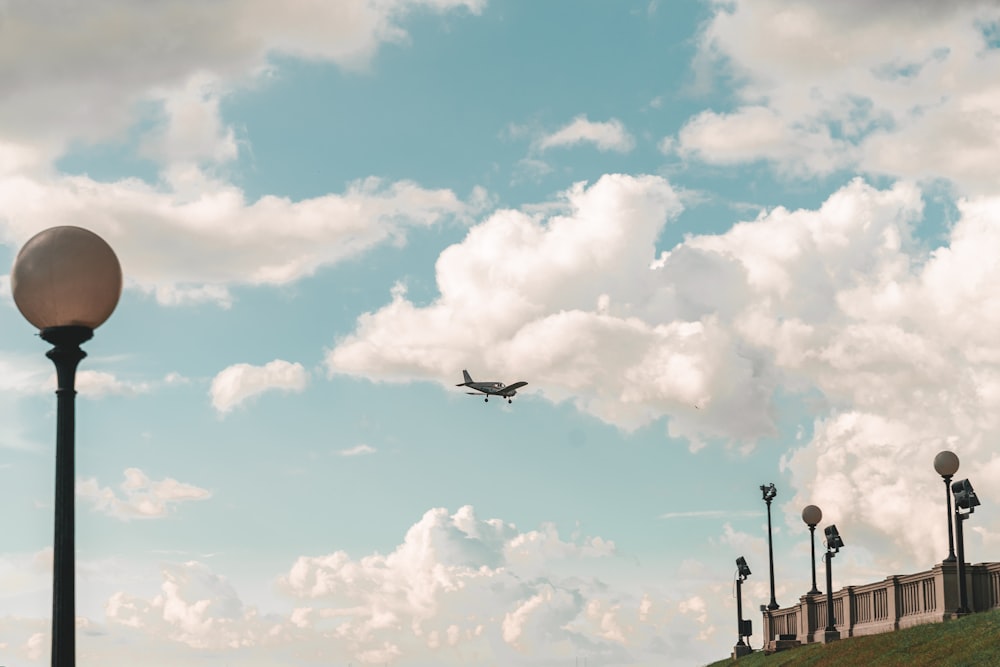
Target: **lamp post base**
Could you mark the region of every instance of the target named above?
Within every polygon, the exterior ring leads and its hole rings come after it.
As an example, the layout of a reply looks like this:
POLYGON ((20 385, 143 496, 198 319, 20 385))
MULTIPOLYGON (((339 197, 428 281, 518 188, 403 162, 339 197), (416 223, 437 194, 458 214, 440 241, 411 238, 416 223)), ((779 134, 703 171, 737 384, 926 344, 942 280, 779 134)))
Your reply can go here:
POLYGON ((737 659, 751 654, 753 650, 750 646, 743 644, 738 644, 734 646, 732 655, 734 659, 737 659))
POLYGON ((825 630, 822 636, 823 643, 829 643, 835 641, 842 639, 841 638, 840 632, 836 630, 825 630))

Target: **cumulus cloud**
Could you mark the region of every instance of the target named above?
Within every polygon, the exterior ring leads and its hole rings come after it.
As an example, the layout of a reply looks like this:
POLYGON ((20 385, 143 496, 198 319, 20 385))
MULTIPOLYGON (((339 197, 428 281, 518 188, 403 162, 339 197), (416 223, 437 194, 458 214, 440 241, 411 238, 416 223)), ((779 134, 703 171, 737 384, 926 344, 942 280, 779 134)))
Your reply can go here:
POLYGON ((747 349, 743 351, 716 309, 731 313, 740 307, 747 292, 744 267, 727 254, 680 247, 667 265, 656 265, 656 241, 665 223, 682 210, 678 196, 664 179, 609 174, 590 187, 579 184, 564 194, 561 212, 548 218, 516 211, 499 211, 471 230, 464 241, 445 250, 436 264, 440 297, 428 307, 416 308, 398 288, 388 306, 359 318, 356 332, 336 344, 326 358, 329 371, 387 380, 434 379, 446 385, 459 369, 474 364, 499 377, 514 367, 550 400, 572 400, 583 410, 624 428, 635 428, 671 412, 671 433, 699 442, 703 437, 755 438, 774 429, 768 406, 774 381, 747 349))
POLYGON ((196 649, 234 649, 255 643, 252 632, 256 629, 256 609, 245 606, 227 579, 214 573, 204 564, 192 561, 180 564, 166 564, 161 568, 162 578, 160 593, 151 600, 133 597, 123 592, 116 593, 106 602, 105 609, 108 622, 133 628, 160 639, 166 638, 196 649))
POLYGON ((483 519, 469 505, 451 513, 440 507, 428 511, 407 532, 401 543, 387 555, 372 553, 355 559, 341 550, 324 556, 300 556, 278 580, 278 590, 294 601, 291 611, 269 615, 246 603, 230 582, 200 562, 164 564, 160 590, 152 599, 121 591, 107 599, 105 635, 116 640, 93 646, 107 656, 118 656, 128 637, 142 636, 145 646, 160 646, 178 662, 208 650, 218 659, 247 655, 266 664, 280 664, 290 652, 328 663, 339 662, 464 665, 472 655, 504 665, 532 665, 582 653, 596 662, 627 664, 656 664, 665 652, 692 663, 707 661, 706 647, 690 644, 690 635, 713 630, 715 619, 679 611, 679 606, 693 594, 667 598, 658 590, 603 579, 593 573, 603 565, 610 571, 621 571, 624 565, 611 542, 597 537, 563 538, 552 525, 525 531, 499 519, 483 519), (526 556, 523 545, 535 545, 526 556))
MULTIPOLYGON (((767 210, 719 235, 694 235, 656 256, 653 243, 664 223, 681 208, 667 182, 651 177, 606 176, 590 187, 579 186, 565 194, 566 209, 553 217, 501 210, 471 230, 465 240, 443 251, 436 266, 439 298, 418 307, 398 288, 387 306, 359 318, 355 332, 339 341, 326 358, 329 371, 393 381, 434 380, 446 387, 459 368, 474 362, 500 377, 513 368, 531 380, 537 397, 573 401, 580 409, 626 429, 666 416, 668 431, 696 449, 716 438, 750 446, 773 429, 774 391, 810 396, 819 414, 808 437, 782 460, 794 486, 787 515, 794 526, 805 503, 821 504, 827 519, 851 525, 866 560, 892 572, 927 567, 944 548, 944 530, 929 535, 909 529, 936 509, 941 489, 930 464, 939 449, 954 448, 984 486, 999 484, 1000 464, 987 445, 1000 437, 1000 349, 992 333, 1000 327, 997 293, 1000 199, 981 196, 960 201, 958 218, 943 246, 930 250, 912 237, 924 211, 920 190, 905 181, 881 190, 854 179, 814 210, 767 210)), ((987 544, 1000 533, 1000 520, 985 518, 973 540, 987 544)))
POLYGON ((169 478, 158 481, 151 480, 142 470, 135 468, 129 468, 124 471, 125 480, 119 485, 121 495, 112 488, 100 486, 95 478, 77 480, 76 493, 83 500, 92 504, 94 510, 121 520, 162 518, 168 515, 175 506, 180 503, 207 499, 211 497, 211 492, 205 489, 169 478))
POLYGON ((1000 86, 990 73, 1000 66, 1000 51, 988 45, 988 27, 1000 21, 1000 7, 990 2, 923 4, 918 12, 906 3, 886 2, 875 8, 857 2, 812 4, 778 0, 753 1, 716 2, 702 37, 702 55, 723 65, 736 85, 736 109, 726 113, 706 111, 689 120, 678 136, 678 153, 721 165, 768 159, 782 172, 799 175, 822 174, 846 167, 915 180, 947 179, 965 193, 982 194, 996 186, 989 169, 1000 154, 1000 86))
POLYGON ((308 382, 308 373, 301 364, 277 359, 262 366, 255 366, 243 363, 232 365, 221 371, 213 378, 210 391, 213 407, 221 414, 226 414, 244 402, 267 391, 280 390, 287 392, 303 392, 308 382))
POLYGON ((591 121, 585 116, 578 116, 565 126, 554 132, 540 138, 537 142, 538 149, 543 150, 560 147, 568 147, 585 143, 591 144, 601 151, 629 152, 635 145, 634 139, 618 118, 603 122, 591 121))

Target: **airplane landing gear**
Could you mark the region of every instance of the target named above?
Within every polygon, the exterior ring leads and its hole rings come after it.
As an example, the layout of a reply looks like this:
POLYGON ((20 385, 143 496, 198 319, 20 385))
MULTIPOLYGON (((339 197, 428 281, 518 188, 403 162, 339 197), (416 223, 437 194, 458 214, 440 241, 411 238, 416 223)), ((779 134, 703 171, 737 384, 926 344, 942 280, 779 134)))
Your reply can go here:
POLYGON ((512 404, 512 399, 508 399, 508 403, 511 404, 512 404))
POLYGON ((484 402, 488 402, 488 397, 484 399, 484 402))

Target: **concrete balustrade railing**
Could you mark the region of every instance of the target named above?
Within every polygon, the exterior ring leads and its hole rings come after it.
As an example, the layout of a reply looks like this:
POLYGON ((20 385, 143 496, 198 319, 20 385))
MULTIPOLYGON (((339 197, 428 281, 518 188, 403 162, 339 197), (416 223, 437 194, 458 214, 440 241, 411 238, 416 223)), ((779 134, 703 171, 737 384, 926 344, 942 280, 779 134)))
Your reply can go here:
MULTIPOLYGON (((833 594, 835 625, 842 638, 888 632, 902 628, 956 618, 959 601, 957 568, 955 563, 943 563, 934 566, 931 570, 914 574, 891 576, 882 581, 858 586, 846 586, 833 594)), ((825 594, 801 596, 799 603, 790 607, 763 612, 764 648, 766 652, 775 651, 779 640, 795 640, 802 644, 823 641, 827 620, 827 599, 825 594)), ((970 610, 977 612, 1000 608, 1000 562, 976 564, 966 567, 966 581, 970 610)))

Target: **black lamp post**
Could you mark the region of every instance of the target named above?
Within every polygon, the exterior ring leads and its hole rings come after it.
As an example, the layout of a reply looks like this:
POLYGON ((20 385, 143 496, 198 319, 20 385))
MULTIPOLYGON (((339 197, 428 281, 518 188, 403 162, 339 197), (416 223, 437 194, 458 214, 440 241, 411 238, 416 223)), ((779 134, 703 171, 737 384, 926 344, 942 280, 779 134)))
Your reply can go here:
POLYGON ((807 505, 802 512, 802 518, 809 528, 811 537, 811 559, 812 589, 806 594, 819 594, 820 592, 817 587, 816 577, 815 540, 815 527, 822 519, 822 512, 820 508, 814 505, 807 505))
POLYGON ((748 654, 752 651, 749 647, 749 638, 752 633, 752 623, 748 620, 744 621, 742 617, 742 604, 741 587, 742 583, 751 573, 751 572, 743 556, 736 558, 736 564, 738 569, 736 585, 738 627, 739 638, 734 648, 734 653, 737 658, 748 654), (744 637, 747 637, 747 642, 742 641, 744 637))
POLYGON ((779 606, 775 598, 774 568, 773 557, 771 514, 771 503, 777 493, 774 483, 768 485, 761 485, 760 488, 764 500, 767 506, 768 530, 769 563, 770 577, 770 601, 768 605, 768 609, 777 609, 779 606))
POLYGON ((946 496, 948 535, 949 550, 948 555, 943 562, 954 562, 956 559, 952 526, 951 494, 949 490, 950 486, 950 481, 959 468, 959 460, 956 454, 947 450, 939 452, 935 457, 934 464, 935 471, 942 476, 945 486, 946 496))
POLYGON ((839 638, 839 632, 835 629, 836 622, 834 611, 832 584, 832 559, 844 544, 835 525, 830 525, 824 529, 826 540, 826 551, 825 555, 826 567, 827 607, 827 624, 824 641, 828 642, 839 638))
POLYGON ((963 522, 974 512, 974 508, 981 504, 969 480, 965 479, 952 484, 951 488, 955 498, 955 531, 958 549, 957 559, 958 563, 959 595, 959 607, 956 611, 957 615, 963 615, 972 613, 968 606, 965 573, 964 537, 963 522), (966 512, 962 512, 963 508, 966 512))
POLYGON ((116 306, 122 290, 122 272, 117 257, 105 241, 95 234, 79 227, 64 226, 47 229, 28 240, 18 253, 11 272, 11 291, 17 307, 28 321, 40 330, 40 337, 55 346, 46 354, 54 363, 57 375, 57 428, 56 435, 52 643, 51 658, 53 667, 73 667, 75 663, 75 509, 74 487, 75 377, 77 365, 87 354, 79 348, 111 314, 116 306))

